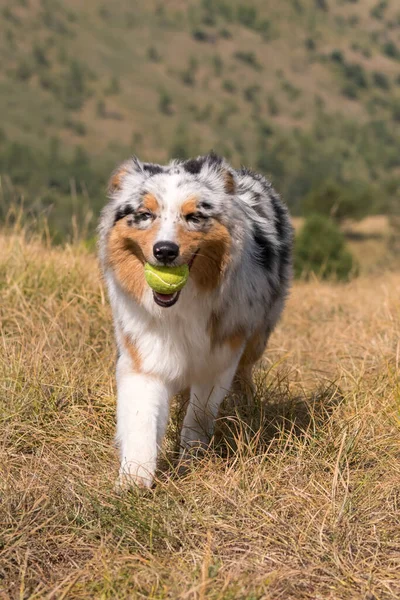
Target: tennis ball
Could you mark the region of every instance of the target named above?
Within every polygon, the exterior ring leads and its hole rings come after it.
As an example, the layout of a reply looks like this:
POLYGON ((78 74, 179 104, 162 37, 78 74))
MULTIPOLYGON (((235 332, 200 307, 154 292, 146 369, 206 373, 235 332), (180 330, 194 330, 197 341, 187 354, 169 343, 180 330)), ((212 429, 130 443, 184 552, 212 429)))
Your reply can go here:
POLYGON ((155 291, 161 294, 171 294, 181 290, 186 283, 189 275, 189 268, 187 264, 175 267, 159 266, 154 266, 146 262, 144 269, 145 271, 145 278, 149 286, 155 291))

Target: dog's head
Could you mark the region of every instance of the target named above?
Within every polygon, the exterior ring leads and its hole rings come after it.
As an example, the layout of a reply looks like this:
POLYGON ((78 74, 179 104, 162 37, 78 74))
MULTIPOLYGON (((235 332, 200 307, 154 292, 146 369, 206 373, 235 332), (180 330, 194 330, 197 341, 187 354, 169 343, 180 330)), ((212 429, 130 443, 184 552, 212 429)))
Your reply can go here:
MULTIPOLYGON (((109 186, 110 202, 103 215, 102 256, 106 266, 112 270, 122 288, 139 302, 148 289, 144 275, 144 264, 176 266, 187 263, 190 268, 190 277, 199 289, 209 291, 217 287, 229 262, 232 243, 228 215, 236 188, 235 174, 221 158, 213 154, 181 162, 175 161, 166 166, 144 163, 134 158, 122 164, 112 175, 109 186)), ((167 307, 177 303, 179 293, 168 295, 153 293, 154 301, 161 306, 167 307)))

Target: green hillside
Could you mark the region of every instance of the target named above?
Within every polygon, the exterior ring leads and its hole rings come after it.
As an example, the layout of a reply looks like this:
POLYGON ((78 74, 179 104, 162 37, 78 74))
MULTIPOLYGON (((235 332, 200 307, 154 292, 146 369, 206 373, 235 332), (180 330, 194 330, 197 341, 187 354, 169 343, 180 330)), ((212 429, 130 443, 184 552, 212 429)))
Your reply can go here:
POLYGON ((60 228, 73 199, 78 207, 82 198, 96 210, 101 204, 106 179, 115 162, 132 152, 148 160, 164 161, 170 157, 201 153, 212 148, 230 158, 235 165, 244 163, 269 174, 294 211, 300 214, 304 197, 330 179, 363 195, 368 186, 374 210, 384 210, 394 200, 400 180, 400 7, 396 0, 251 0, 179 0, 136 2, 125 0, 109 3, 99 0, 59 2, 55 0, 1 0, 0 5, 0 106, 1 110, 0 153, 4 214, 5 199, 23 194, 38 215, 44 210, 59 214, 53 225, 60 228))

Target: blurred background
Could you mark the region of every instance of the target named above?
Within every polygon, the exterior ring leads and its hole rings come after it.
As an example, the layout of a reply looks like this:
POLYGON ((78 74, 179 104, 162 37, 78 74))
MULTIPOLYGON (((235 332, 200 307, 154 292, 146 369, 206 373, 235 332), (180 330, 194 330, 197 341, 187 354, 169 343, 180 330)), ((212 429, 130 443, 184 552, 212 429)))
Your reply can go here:
POLYGON ((290 208, 298 234, 296 249, 296 274, 305 276, 311 272, 345 279, 360 272, 396 267, 400 264, 400 5, 398 0, 162 0, 136 1, 72 0, 0 0, 0 176, 0 219, 5 226, 15 226, 16 222, 31 230, 42 228, 54 244, 81 240, 93 247, 98 214, 105 201, 106 180, 117 163, 134 153, 144 160, 163 163, 173 157, 188 157, 215 149, 238 167, 243 164, 268 175, 290 208))

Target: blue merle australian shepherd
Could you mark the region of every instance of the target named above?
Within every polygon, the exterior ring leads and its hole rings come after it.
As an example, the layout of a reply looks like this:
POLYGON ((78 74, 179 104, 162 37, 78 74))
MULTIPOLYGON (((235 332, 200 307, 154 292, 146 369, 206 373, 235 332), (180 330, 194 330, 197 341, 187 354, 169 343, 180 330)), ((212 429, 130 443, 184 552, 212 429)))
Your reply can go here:
POLYGON ((140 162, 136 157, 122 164, 112 175, 109 187, 110 201, 103 210, 100 225, 100 258, 112 308, 118 349, 117 374, 117 437, 121 455, 120 484, 150 487, 153 481, 158 453, 167 425, 171 397, 190 387, 190 399, 181 434, 182 453, 209 442, 220 404, 231 387, 235 375, 249 381, 253 365, 262 356, 270 336, 282 312, 291 278, 292 229, 287 209, 268 181, 262 176, 245 169, 235 170, 223 159, 212 153, 185 161, 174 160, 166 166, 140 162), (171 294, 158 294, 147 285, 144 274, 145 262, 155 265, 190 265, 189 279, 182 291, 171 294))

